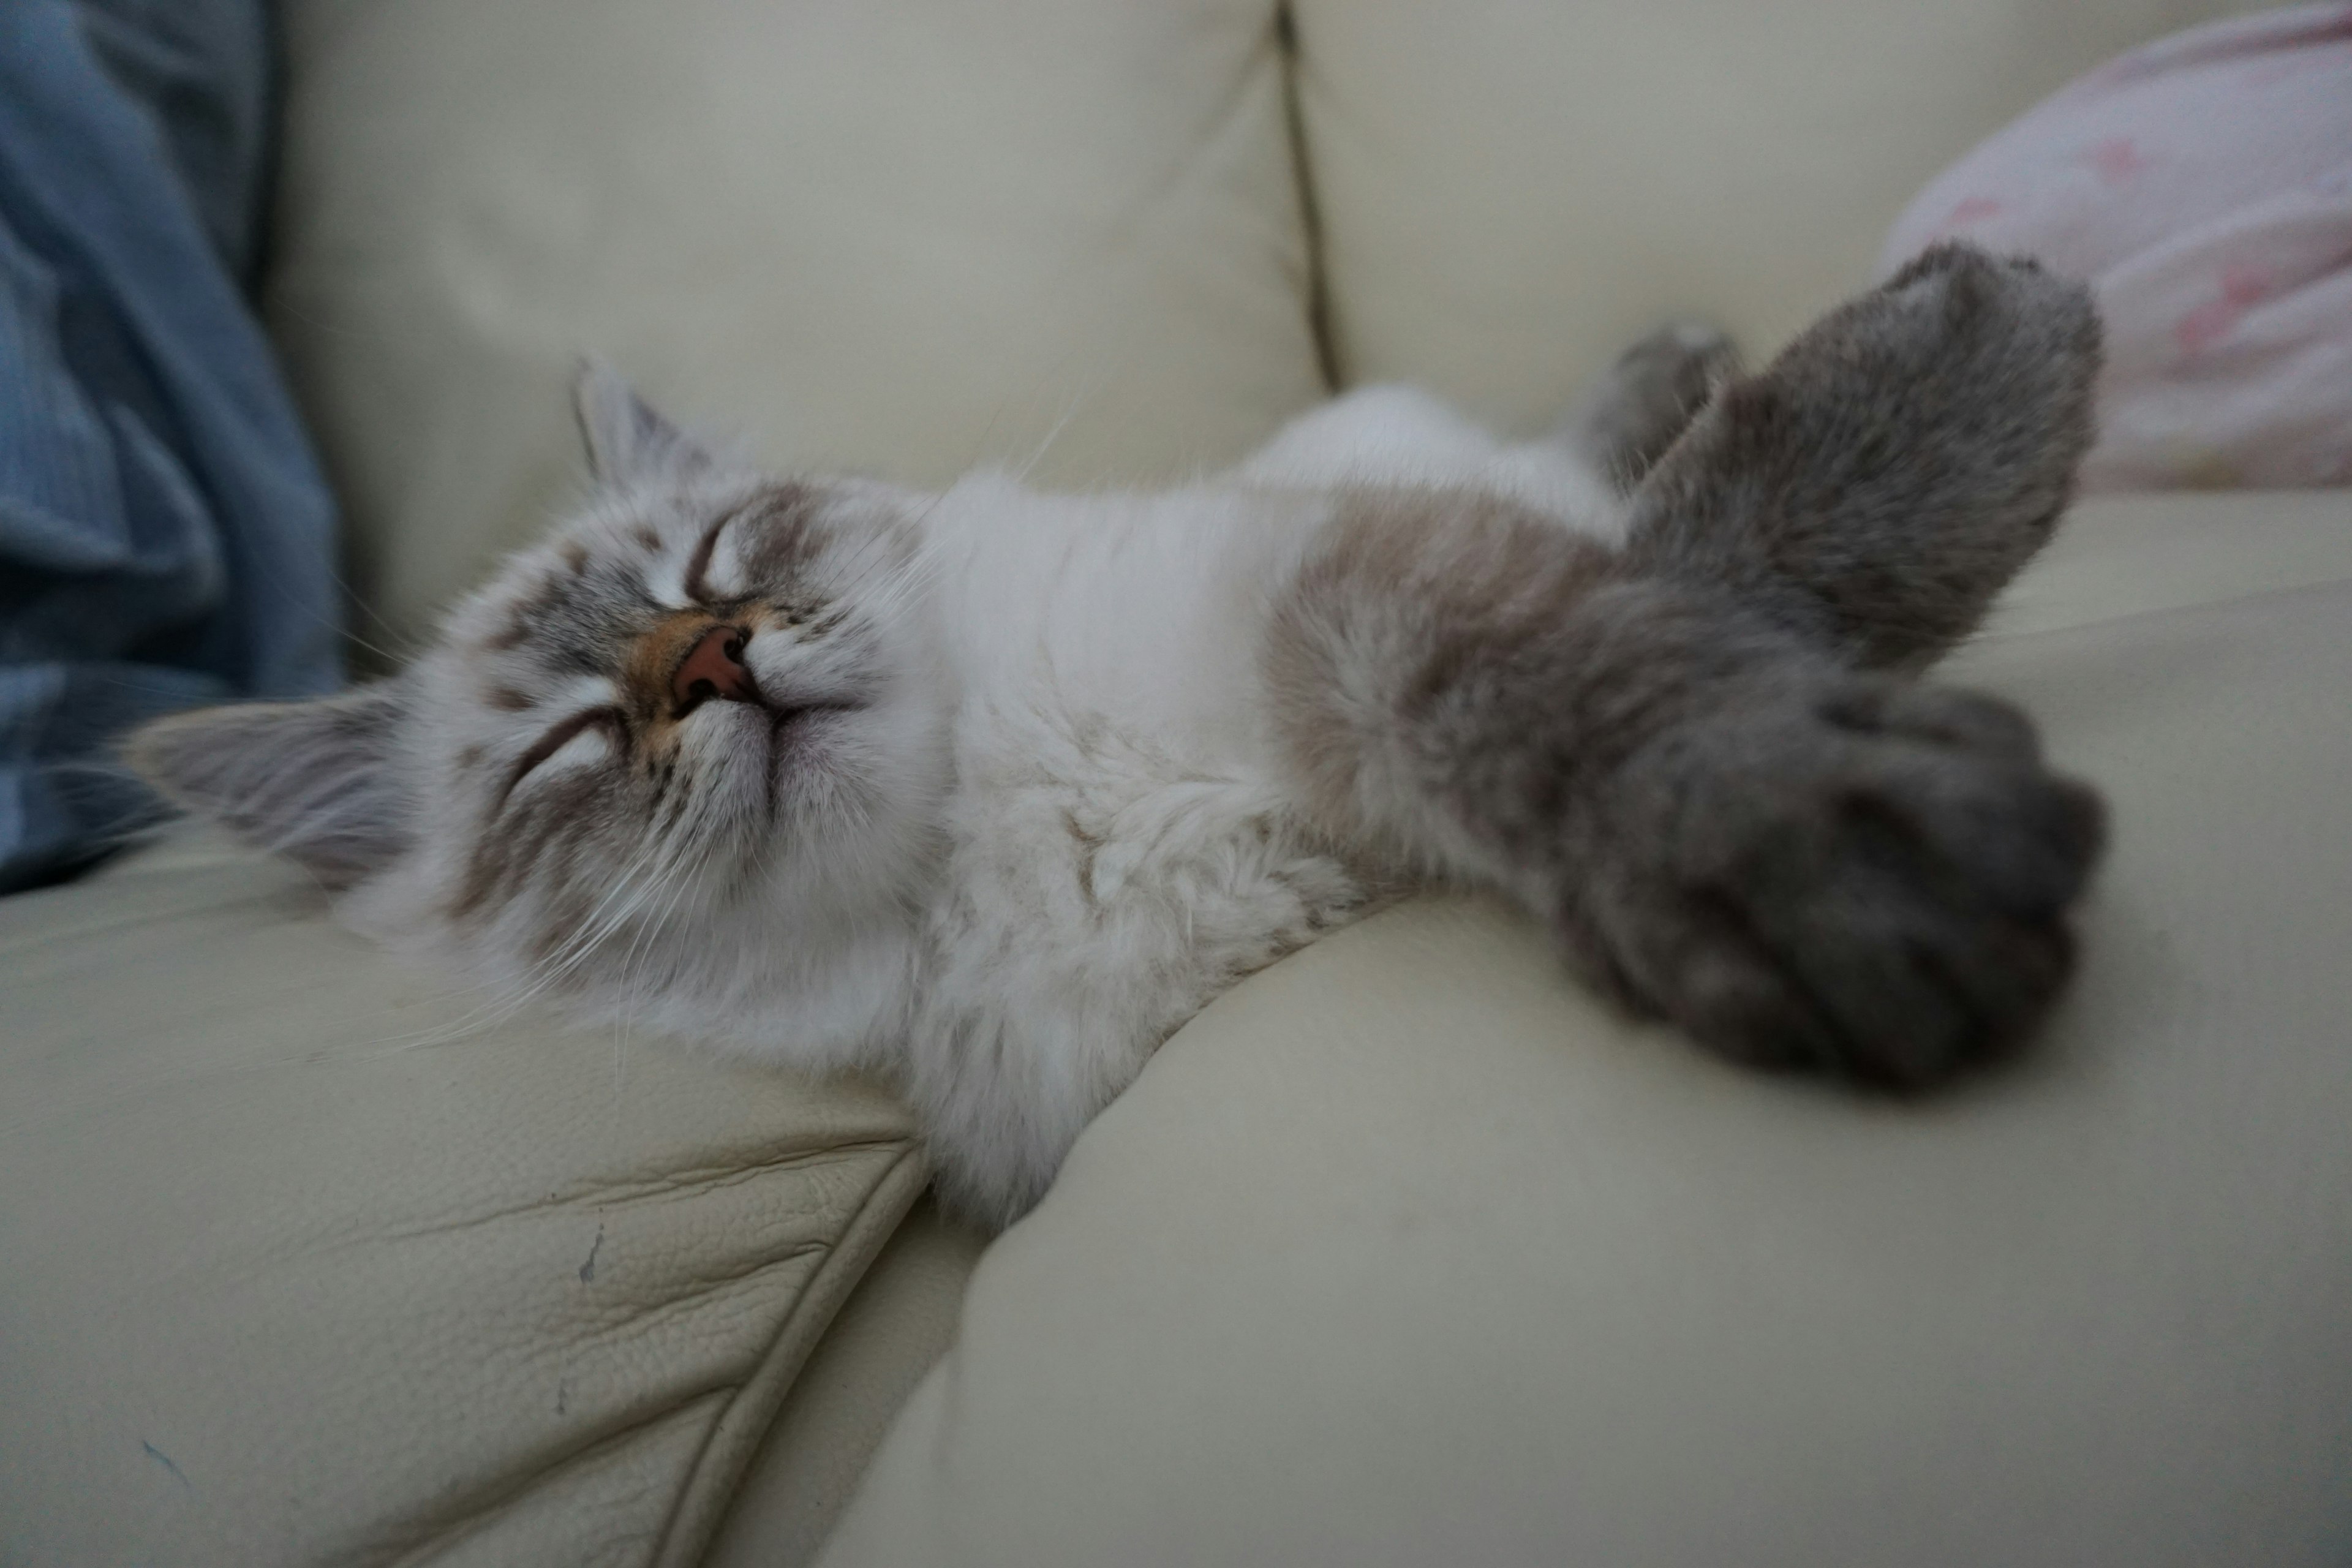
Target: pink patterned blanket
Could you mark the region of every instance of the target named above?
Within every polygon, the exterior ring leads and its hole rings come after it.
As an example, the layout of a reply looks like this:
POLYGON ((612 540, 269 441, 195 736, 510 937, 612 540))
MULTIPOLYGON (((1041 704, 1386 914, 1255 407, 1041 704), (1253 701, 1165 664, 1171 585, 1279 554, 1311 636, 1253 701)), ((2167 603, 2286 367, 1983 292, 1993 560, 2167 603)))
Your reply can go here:
POLYGON ((1894 226, 1882 258, 1888 271, 1937 238, 1964 237, 1999 252, 2027 254, 2094 284, 2108 323, 2108 365, 2101 388, 2101 437, 2084 470, 2089 489, 2352 485, 2352 5, 2331 3, 2269 10, 2191 29, 2130 52, 2074 82, 1987 141, 1929 184, 1894 226))

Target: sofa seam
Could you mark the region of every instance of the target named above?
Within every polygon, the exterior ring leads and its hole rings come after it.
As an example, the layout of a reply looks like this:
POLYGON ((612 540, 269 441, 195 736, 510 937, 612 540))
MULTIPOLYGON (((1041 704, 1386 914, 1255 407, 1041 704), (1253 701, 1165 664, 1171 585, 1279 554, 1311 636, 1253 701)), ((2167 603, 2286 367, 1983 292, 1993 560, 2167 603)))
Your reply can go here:
POLYGON ((1319 194, 1315 182, 1303 100, 1304 51, 1292 0, 1278 0, 1274 8, 1273 26, 1281 79, 1286 146, 1305 253, 1307 323, 1314 348, 1318 376, 1328 395, 1336 395, 1343 386, 1333 325, 1327 249, 1319 194))
POLYGON ((1959 651, 1991 650, 2041 637, 2054 637, 2146 619, 2242 605, 2250 602, 2291 595, 2337 593, 2352 590, 2352 573, 2315 582, 2278 584, 2224 593, 2214 597, 2105 613, 2076 621, 2006 629, 1995 623, 1969 639, 1959 651))
POLYGON ((799 1369, 787 1347, 798 1342, 797 1361, 803 1364, 928 1184, 929 1173, 919 1145, 909 1142, 874 1182, 866 1198, 841 1229, 826 1257, 774 1329, 769 1347, 753 1369, 725 1396, 684 1472, 646 1559, 649 1563, 680 1565, 703 1562, 726 1516, 726 1508, 766 1432, 781 1412, 799 1369), (777 1381, 776 1397, 766 1422, 735 1444, 732 1461, 718 1461, 729 1473, 715 1470, 710 1452, 733 1411, 751 1391, 772 1378, 777 1381), (844 1271, 852 1254, 858 1264, 819 1321, 798 1332, 833 1278, 844 1271))

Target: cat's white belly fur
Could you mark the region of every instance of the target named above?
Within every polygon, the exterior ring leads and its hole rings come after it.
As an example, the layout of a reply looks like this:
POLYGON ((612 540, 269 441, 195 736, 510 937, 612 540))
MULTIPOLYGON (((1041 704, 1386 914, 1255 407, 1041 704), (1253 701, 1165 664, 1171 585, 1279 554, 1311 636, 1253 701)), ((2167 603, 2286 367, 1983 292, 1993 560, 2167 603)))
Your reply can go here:
POLYGON ((992 1205, 1034 1195, 1083 1124, 1133 1077, 1163 1037, 1230 984, 1356 912, 1366 896, 1358 877, 1301 839, 1275 792, 1247 766, 1196 765, 1099 721, 1036 713, 996 719, 997 736, 959 758, 970 783, 951 814, 949 870, 926 932, 927 964, 909 1040, 909 1089, 932 1116, 949 1180, 1012 1184, 966 1194, 992 1205))
POLYGON ((1296 418, 1236 471, 1246 482, 1316 489, 1352 485, 1476 488, 1506 497, 1612 543, 1622 539, 1624 528, 1623 500, 1611 485, 1558 441, 1504 443, 1433 396, 1409 385, 1383 384, 1361 388, 1296 418))
POLYGON ((1082 1126, 1134 1076, 1160 1040, 1236 980, 1360 913, 1375 895, 1361 875, 1307 840, 1286 810, 1260 706, 1256 655, 1270 601, 1327 511, 1331 484, 1479 485, 1604 534, 1617 524, 1607 489, 1553 447, 1507 447, 1420 394, 1381 387, 1308 414, 1232 479, 1161 495, 1055 500, 985 473, 950 490, 931 522, 958 690, 947 859, 927 921, 909 1038, 908 1086, 931 1121, 946 1179, 981 1210, 1016 1209, 1035 1196, 1082 1126))

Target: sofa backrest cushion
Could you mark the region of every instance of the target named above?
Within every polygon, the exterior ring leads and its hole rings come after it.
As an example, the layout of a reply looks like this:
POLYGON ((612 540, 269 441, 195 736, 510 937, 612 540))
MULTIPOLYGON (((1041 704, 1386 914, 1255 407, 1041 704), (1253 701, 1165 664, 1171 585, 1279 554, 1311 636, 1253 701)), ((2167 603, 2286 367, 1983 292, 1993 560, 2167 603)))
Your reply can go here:
POLYGON ((1196 0, 1145 6, 1035 0, 990 4, 583 0, 293 0, 286 7, 291 83, 269 316, 345 505, 361 633, 399 652, 498 553, 530 536, 582 481, 565 384, 582 354, 605 355, 659 402, 780 465, 835 465, 932 481, 990 459, 1068 481, 1160 477, 1230 458, 1324 390, 1307 307, 1308 268, 1272 6, 1261 0, 1196 0))
POLYGON ((1654 0, 1537 5, 1524 0, 1299 0, 1302 118, 1322 230, 1339 370, 1351 381, 1409 379, 1461 400, 1475 414, 1531 432, 1556 417, 1579 381, 1669 315, 1712 316, 1759 355, 1868 279, 1885 230, 1920 185, 1987 133, 2106 56, 2207 16, 2252 8, 2242 0, 1654 0))

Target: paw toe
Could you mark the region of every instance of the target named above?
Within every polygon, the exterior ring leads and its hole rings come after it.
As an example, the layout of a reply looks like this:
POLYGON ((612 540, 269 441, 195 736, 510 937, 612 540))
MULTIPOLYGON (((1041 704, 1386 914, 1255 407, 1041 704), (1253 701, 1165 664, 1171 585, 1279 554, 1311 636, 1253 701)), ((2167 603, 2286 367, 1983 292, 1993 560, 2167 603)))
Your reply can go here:
POLYGON ((1885 729, 1895 733, 1941 747, 2017 763, 2030 764, 2040 761, 2040 744, 2032 721, 2013 704, 1977 692, 1939 686, 1910 685, 1893 689, 1881 710, 1885 729))
POLYGON ((2054 363, 2071 363, 2095 355, 2100 332, 2093 294, 2084 283, 2049 271, 2031 257, 1996 257, 1963 243, 1947 242, 1922 253, 1891 277, 1879 291, 1889 302, 1932 315, 1940 333, 1961 338, 2020 340, 2054 363))
POLYGON ((1732 337, 1708 321, 1693 318, 1670 321, 1628 349, 1618 360, 1618 374, 1649 384, 1656 390, 1669 390, 1687 406, 1701 401, 1717 382, 1727 379, 1736 371, 1739 355, 1732 337))
POLYGON ((1836 1072, 1848 1049, 1839 1029, 1806 992, 1758 953, 1720 946, 1693 956, 1676 977, 1678 1004, 1674 1015, 1694 1038, 1717 1053, 1747 1066, 1775 1071, 1828 1074, 1836 1072))
POLYGON ((2060 914, 2080 897, 2105 843, 2105 810, 2099 796, 2086 786, 2033 766, 2003 760, 1930 758, 1906 758, 1900 768, 1848 795, 1843 804, 1848 855, 1896 868, 1916 884, 1920 894, 2012 918, 2037 919, 2060 914))

